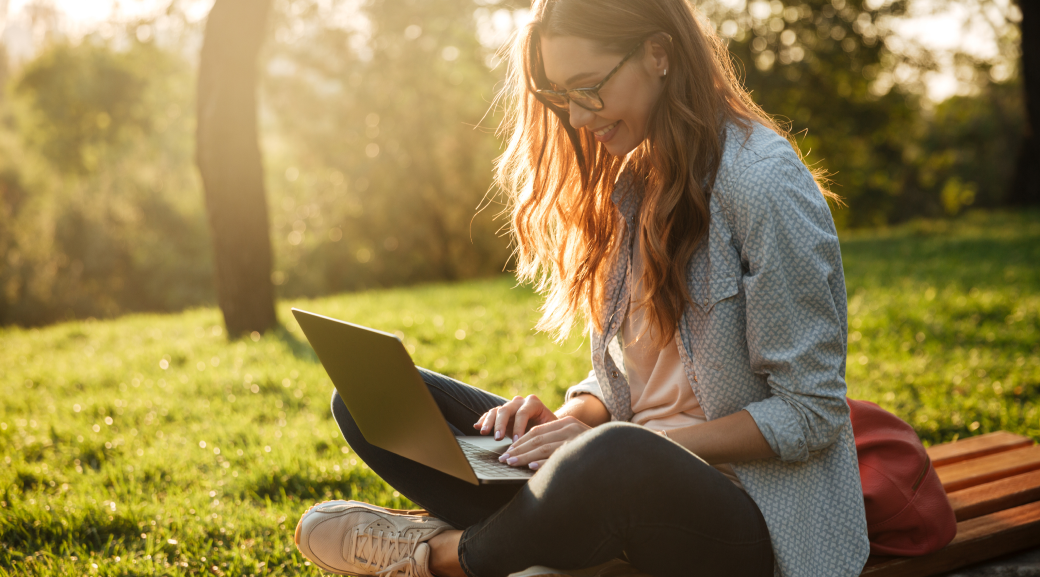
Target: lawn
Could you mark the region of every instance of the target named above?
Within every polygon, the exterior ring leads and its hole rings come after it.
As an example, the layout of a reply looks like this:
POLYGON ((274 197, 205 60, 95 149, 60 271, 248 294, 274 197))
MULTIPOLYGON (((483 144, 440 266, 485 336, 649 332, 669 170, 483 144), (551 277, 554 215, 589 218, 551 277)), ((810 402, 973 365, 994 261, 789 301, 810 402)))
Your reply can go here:
MULTIPOLYGON (((419 364, 504 395, 537 393, 550 404, 559 403, 566 387, 584 377, 589 368, 588 341, 575 336, 562 347, 531 331, 539 302, 536 295, 507 278, 379 291, 278 303, 284 330, 228 342, 217 309, 199 309, 171 315, 136 315, 108 321, 71 322, 42 329, 0 329, 0 575, 320 575, 317 569, 304 562, 292 544, 292 530, 301 512, 317 499, 352 498, 403 508, 410 503, 382 482, 344 445, 327 409, 332 386, 288 311, 292 305, 399 333, 419 364)), ((843 235, 843 254, 849 294, 849 397, 873 400, 911 422, 928 444, 1004 429, 1040 439, 1040 213, 973 213, 954 221, 922 221, 887 230, 843 235)))

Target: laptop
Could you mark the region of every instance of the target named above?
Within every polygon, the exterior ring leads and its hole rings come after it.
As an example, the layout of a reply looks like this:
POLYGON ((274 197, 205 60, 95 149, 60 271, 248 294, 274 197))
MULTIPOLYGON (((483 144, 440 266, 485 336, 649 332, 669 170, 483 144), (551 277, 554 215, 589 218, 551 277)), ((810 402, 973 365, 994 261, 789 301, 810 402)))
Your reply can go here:
POLYGON ((473 484, 524 483, 533 475, 534 471, 500 463, 497 458, 512 444, 509 438, 498 442, 491 436, 454 436, 405 347, 395 335, 294 308, 292 312, 366 440, 371 444, 473 484))

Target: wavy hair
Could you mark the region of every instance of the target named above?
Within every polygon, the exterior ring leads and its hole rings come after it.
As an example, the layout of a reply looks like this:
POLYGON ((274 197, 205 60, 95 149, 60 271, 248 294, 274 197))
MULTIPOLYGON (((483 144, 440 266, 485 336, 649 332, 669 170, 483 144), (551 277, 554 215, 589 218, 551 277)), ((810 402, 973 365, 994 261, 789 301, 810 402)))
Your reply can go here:
POLYGON ((624 224, 610 197, 623 163, 646 181, 638 217, 645 300, 632 306, 643 306, 659 347, 671 337, 690 299, 685 281, 687 263, 708 229, 709 197, 721 157, 723 126, 732 121, 749 135, 755 121, 791 139, 753 100, 737 78, 727 48, 710 26, 702 26, 694 8, 685 0, 534 0, 532 7, 533 20, 516 34, 505 50, 507 69, 505 82, 495 101, 504 104, 504 116, 497 132, 509 143, 496 162, 496 183, 506 194, 519 281, 532 283, 545 298, 537 328, 554 333, 558 341, 566 337, 579 317, 601 332, 606 324, 604 290, 610 264, 619 252, 624 224), (626 158, 613 156, 586 130, 572 128, 567 111, 549 106, 535 91, 549 86, 541 60, 540 38, 549 36, 575 36, 595 41, 604 51, 621 55, 647 38, 656 37, 667 53, 670 66, 659 97, 650 114, 646 139, 626 158))

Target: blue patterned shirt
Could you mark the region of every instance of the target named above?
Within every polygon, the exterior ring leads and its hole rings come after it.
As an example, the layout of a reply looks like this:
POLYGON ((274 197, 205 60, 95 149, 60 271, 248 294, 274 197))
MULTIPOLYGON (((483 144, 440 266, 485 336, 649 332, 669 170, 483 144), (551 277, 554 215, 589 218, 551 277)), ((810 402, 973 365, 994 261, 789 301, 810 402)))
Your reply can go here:
MULTIPOLYGON (((733 464, 733 469, 767 521, 776 560, 776 574, 787 577, 859 575, 869 554, 864 504, 846 396, 847 299, 837 234, 830 211, 812 176, 787 141, 768 128, 756 123, 750 136, 730 125, 711 197, 709 230, 688 265, 687 286, 696 305, 687 307, 677 329, 680 356, 691 387, 709 420, 747 409, 777 457, 733 464)), ((603 333, 592 330, 592 371, 589 378, 568 390, 567 399, 584 392, 600 397, 616 421, 632 418, 631 399, 617 338, 632 291, 629 250, 620 250, 605 290, 609 299, 603 333)), ((622 247, 630 246, 643 181, 624 171, 611 195, 626 223, 622 247)))

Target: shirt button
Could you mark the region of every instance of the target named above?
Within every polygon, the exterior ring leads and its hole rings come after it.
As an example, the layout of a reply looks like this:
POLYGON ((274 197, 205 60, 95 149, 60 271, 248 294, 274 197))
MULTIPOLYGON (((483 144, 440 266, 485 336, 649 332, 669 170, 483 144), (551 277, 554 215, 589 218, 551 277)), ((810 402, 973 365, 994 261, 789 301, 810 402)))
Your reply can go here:
POLYGON ((611 374, 612 378, 616 379, 620 376, 619 375, 618 371, 614 370, 616 371, 612 371, 611 374))

